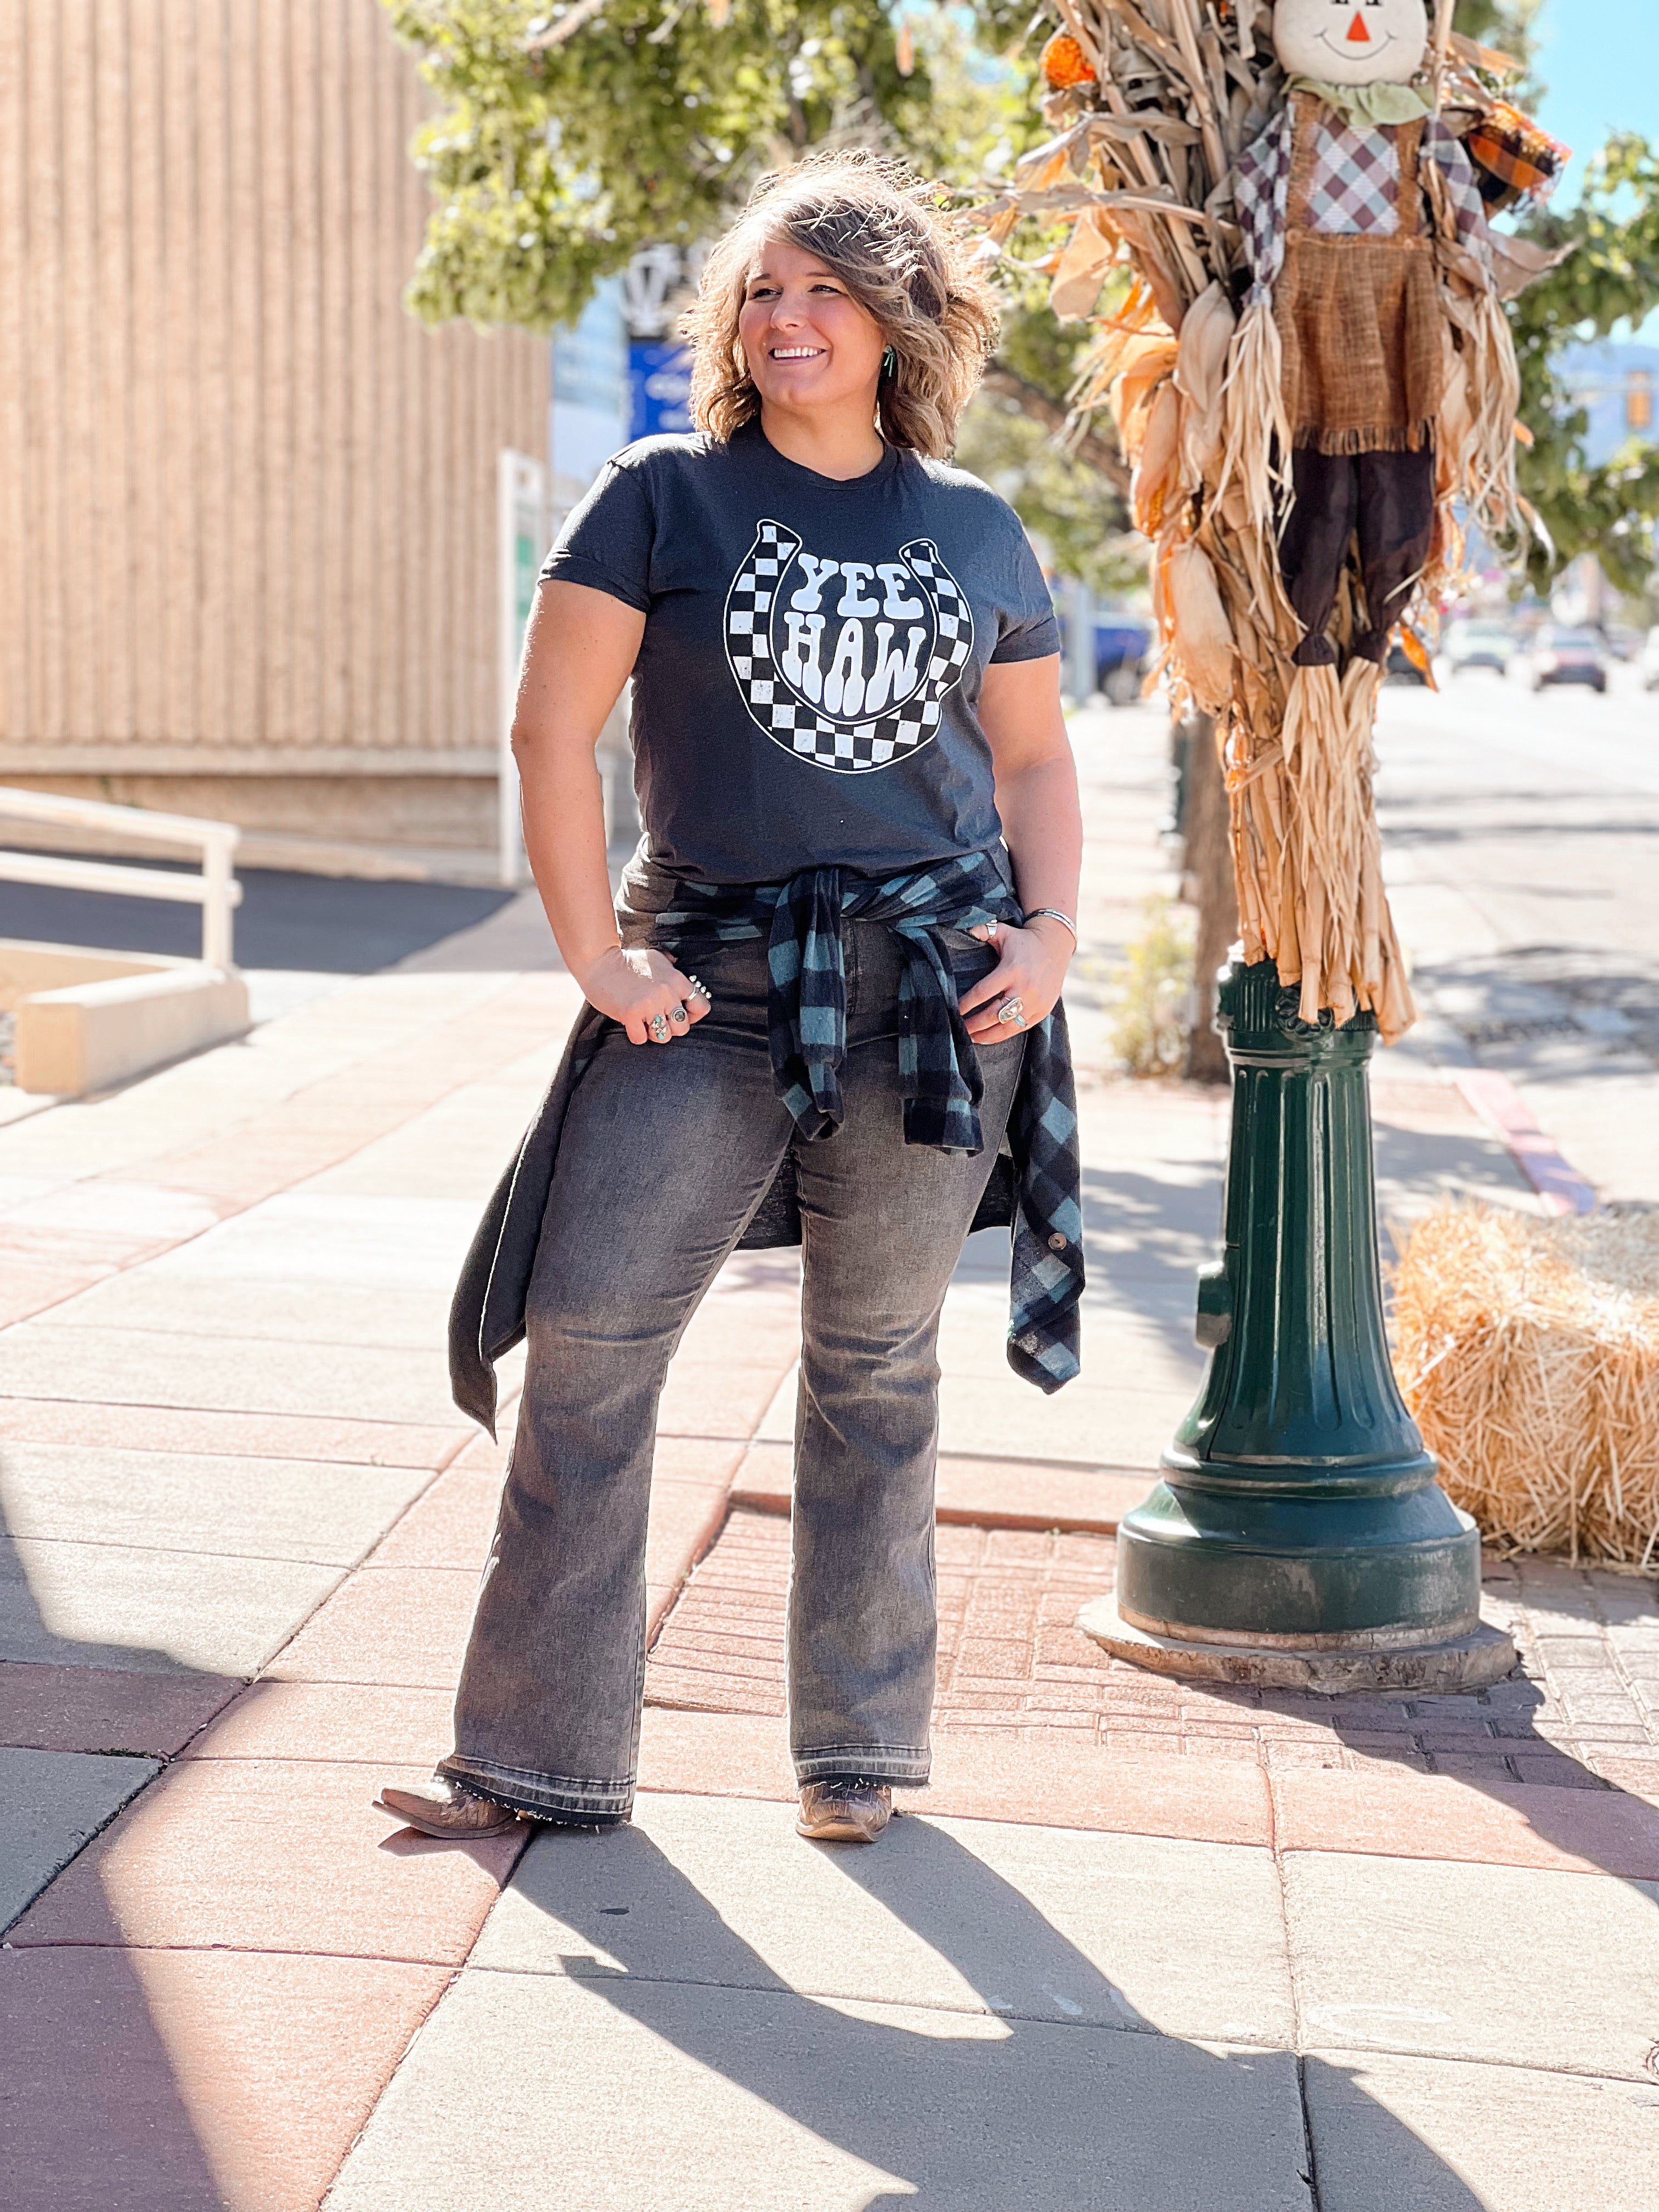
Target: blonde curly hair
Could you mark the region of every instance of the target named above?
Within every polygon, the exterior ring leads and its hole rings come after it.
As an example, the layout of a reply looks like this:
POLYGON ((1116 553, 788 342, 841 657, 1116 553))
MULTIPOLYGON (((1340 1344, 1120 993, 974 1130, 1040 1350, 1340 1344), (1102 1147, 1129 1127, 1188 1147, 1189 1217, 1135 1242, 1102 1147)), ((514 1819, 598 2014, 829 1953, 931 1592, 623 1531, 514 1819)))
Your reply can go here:
POLYGON ((738 335, 738 315, 757 249, 769 240, 785 240, 823 262, 877 324, 896 362, 878 387, 878 420, 887 442, 939 459, 952 451, 962 413, 976 388, 998 335, 998 314, 990 285, 970 261, 945 218, 927 204, 927 188, 900 164, 858 151, 821 155, 757 180, 742 216, 708 255, 696 297, 681 319, 680 330, 694 348, 690 410, 698 427, 722 442, 760 413, 760 397, 744 359, 738 335))

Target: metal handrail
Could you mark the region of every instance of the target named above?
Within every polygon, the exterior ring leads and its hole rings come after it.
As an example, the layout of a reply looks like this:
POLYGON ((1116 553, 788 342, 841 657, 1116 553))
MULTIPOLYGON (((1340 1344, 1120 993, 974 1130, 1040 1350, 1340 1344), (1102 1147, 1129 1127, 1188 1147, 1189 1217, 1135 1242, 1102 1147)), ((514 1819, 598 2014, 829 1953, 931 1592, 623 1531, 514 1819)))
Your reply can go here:
POLYGON ((13 848, 0 848, 0 879, 200 904, 203 916, 202 958, 210 966, 228 969, 233 965, 233 914, 242 900, 242 887, 234 877, 234 860, 241 834, 235 824, 0 786, 0 817, 119 833, 123 837, 193 848, 202 854, 200 874, 123 866, 118 863, 66 858, 13 848))

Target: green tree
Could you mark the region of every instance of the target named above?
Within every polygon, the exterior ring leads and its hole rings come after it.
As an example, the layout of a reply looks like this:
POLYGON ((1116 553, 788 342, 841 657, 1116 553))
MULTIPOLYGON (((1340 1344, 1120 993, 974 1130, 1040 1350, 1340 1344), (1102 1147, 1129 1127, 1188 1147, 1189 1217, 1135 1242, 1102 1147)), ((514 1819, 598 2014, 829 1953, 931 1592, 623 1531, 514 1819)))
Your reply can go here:
MULTIPOLYGON (((1509 307, 1522 380, 1522 418, 1534 441, 1520 456, 1519 479, 1554 539, 1555 561, 1540 546, 1531 555, 1531 580, 1545 587, 1553 569, 1586 550, 1595 553, 1616 587, 1637 594, 1649 587, 1656 566, 1653 525, 1659 514, 1659 448, 1634 441, 1609 461, 1591 465, 1584 450, 1589 420, 1564 378, 1562 354, 1572 343, 1640 325, 1659 305, 1659 158, 1642 137, 1623 133, 1597 151, 1577 150, 1583 166, 1577 203, 1559 214, 1546 210, 1526 217, 1518 226, 1526 236, 1553 250, 1566 249, 1565 258, 1509 307)), ((1456 24, 1468 35, 1498 46, 1530 66, 1534 51, 1531 31, 1542 0, 1460 0, 1456 24)))
POLYGON ((1133 586, 1145 580, 1144 546, 1130 534, 1124 501, 1111 476, 1060 443, 1047 412, 1035 412, 1030 397, 1006 397, 992 380, 975 399, 965 415, 955 459, 960 465, 982 478, 1006 499, 1039 539, 1060 574, 1078 579, 1103 596, 1133 586))
MULTIPOLYGON (((1026 26, 1023 9, 1006 0, 982 0, 974 11, 920 1, 905 11, 877 0, 608 0, 550 9, 544 0, 386 0, 395 34, 416 49, 438 109, 416 136, 415 154, 435 198, 407 300, 421 318, 550 330, 575 319, 598 284, 649 243, 701 243, 724 226, 759 171, 824 143, 858 143, 903 156, 923 175, 969 190, 1047 135, 1031 83, 1036 42, 1012 58, 1005 49, 1026 26), (568 35, 549 46, 547 37, 579 16, 568 35)), ((1013 270, 1007 289, 1006 342, 963 427, 963 464, 994 480, 1067 571, 1103 585, 1123 575, 1121 462, 1097 432, 1059 447, 1080 334, 1048 313, 1045 279, 1013 270)))
POLYGON ((919 36, 878 0, 598 0, 547 9, 544 0, 386 0, 395 35, 414 48, 439 108, 415 138, 414 155, 436 198, 408 297, 413 311, 432 323, 459 318, 547 331, 575 318, 601 279, 622 270, 642 245, 704 241, 721 227, 761 169, 839 137, 904 152, 927 174, 971 173, 1004 127, 994 94, 960 68, 935 69, 928 58, 963 42, 939 10, 919 36))
POLYGON ((1132 536, 1124 498, 1128 475, 1115 446, 1100 426, 1084 428, 1068 422, 1067 392, 1075 375, 1075 356, 1089 334, 1081 325, 1060 324, 1047 307, 1047 272, 1006 267, 1002 282, 1004 322, 1000 349, 963 420, 956 459, 1000 491, 1045 545, 1058 571, 1106 594, 1140 581, 1145 564, 1139 541, 1132 536))
MULTIPOLYGON (((1620 135, 1591 159, 1577 204, 1562 216, 1544 213, 1525 227, 1544 246, 1571 247, 1565 261, 1511 304, 1510 312, 1522 377, 1522 416, 1535 441, 1521 457, 1520 481, 1553 538, 1557 564, 1592 551, 1617 589, 1640 595, 1651 583, 1656 564, 1653 524, 1659 516, 1659 447, 1634 439, 1609 460, 1592 465, 1586 456, 1587 411, 1575 401, 1563 374, 1562 351, 1567 343, 1640 325, 1659 304, 1659 158, 1641 137, 1620 135)), ((1545 584, 1553 564, 1541 548, 1532 557, 1533 581, 1545 584)))

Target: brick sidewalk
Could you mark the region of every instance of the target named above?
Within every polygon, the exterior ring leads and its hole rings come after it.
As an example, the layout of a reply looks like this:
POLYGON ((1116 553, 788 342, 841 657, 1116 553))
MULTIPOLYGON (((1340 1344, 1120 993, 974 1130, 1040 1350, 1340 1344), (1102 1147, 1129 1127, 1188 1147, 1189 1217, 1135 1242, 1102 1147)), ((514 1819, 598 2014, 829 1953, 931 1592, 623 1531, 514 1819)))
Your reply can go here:
MULTIPOLYGON (((1633 1791, 1659 1800, 1659 1629, 1642 1585, 1629 1577, 1574 1571, 1550 1562, 1488 1563, 1486 1589, 1511 1624, 1527 1674, 1480 1695, 1410 1699, 1204 1688, 1155 1676, 1109 1657, 1073 1626, 1079 1606, 1112 1587, 1115 1543, 1099 1535, 941 1525, 937 1534, 939 1637, 936 1732, 1038 1740, 1056 1730, 1115 1754, 1186 1755, 1249 1761, 1275 1771, 1304 1765, 1355 1771, 1375 1765, 1486 1782, 1633 1791)), ((667 1709, 781 1717, 784 1711, 784 1633, 790 1528, 783 1516, 736 1510, 668 1616, 647 1667, 647 1702, 667 1709)))

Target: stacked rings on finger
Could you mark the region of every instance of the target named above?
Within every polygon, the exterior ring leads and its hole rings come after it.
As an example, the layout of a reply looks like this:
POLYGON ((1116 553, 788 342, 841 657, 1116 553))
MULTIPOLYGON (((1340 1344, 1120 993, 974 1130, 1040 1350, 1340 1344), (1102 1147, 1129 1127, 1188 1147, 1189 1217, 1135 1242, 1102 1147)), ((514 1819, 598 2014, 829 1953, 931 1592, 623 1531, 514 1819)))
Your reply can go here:
POLYGON ((648 1027, 651 1034, 658 1042, 665 1041, 670 1034, 667 1018, 659 1013, 650 1018, 648 1027))

